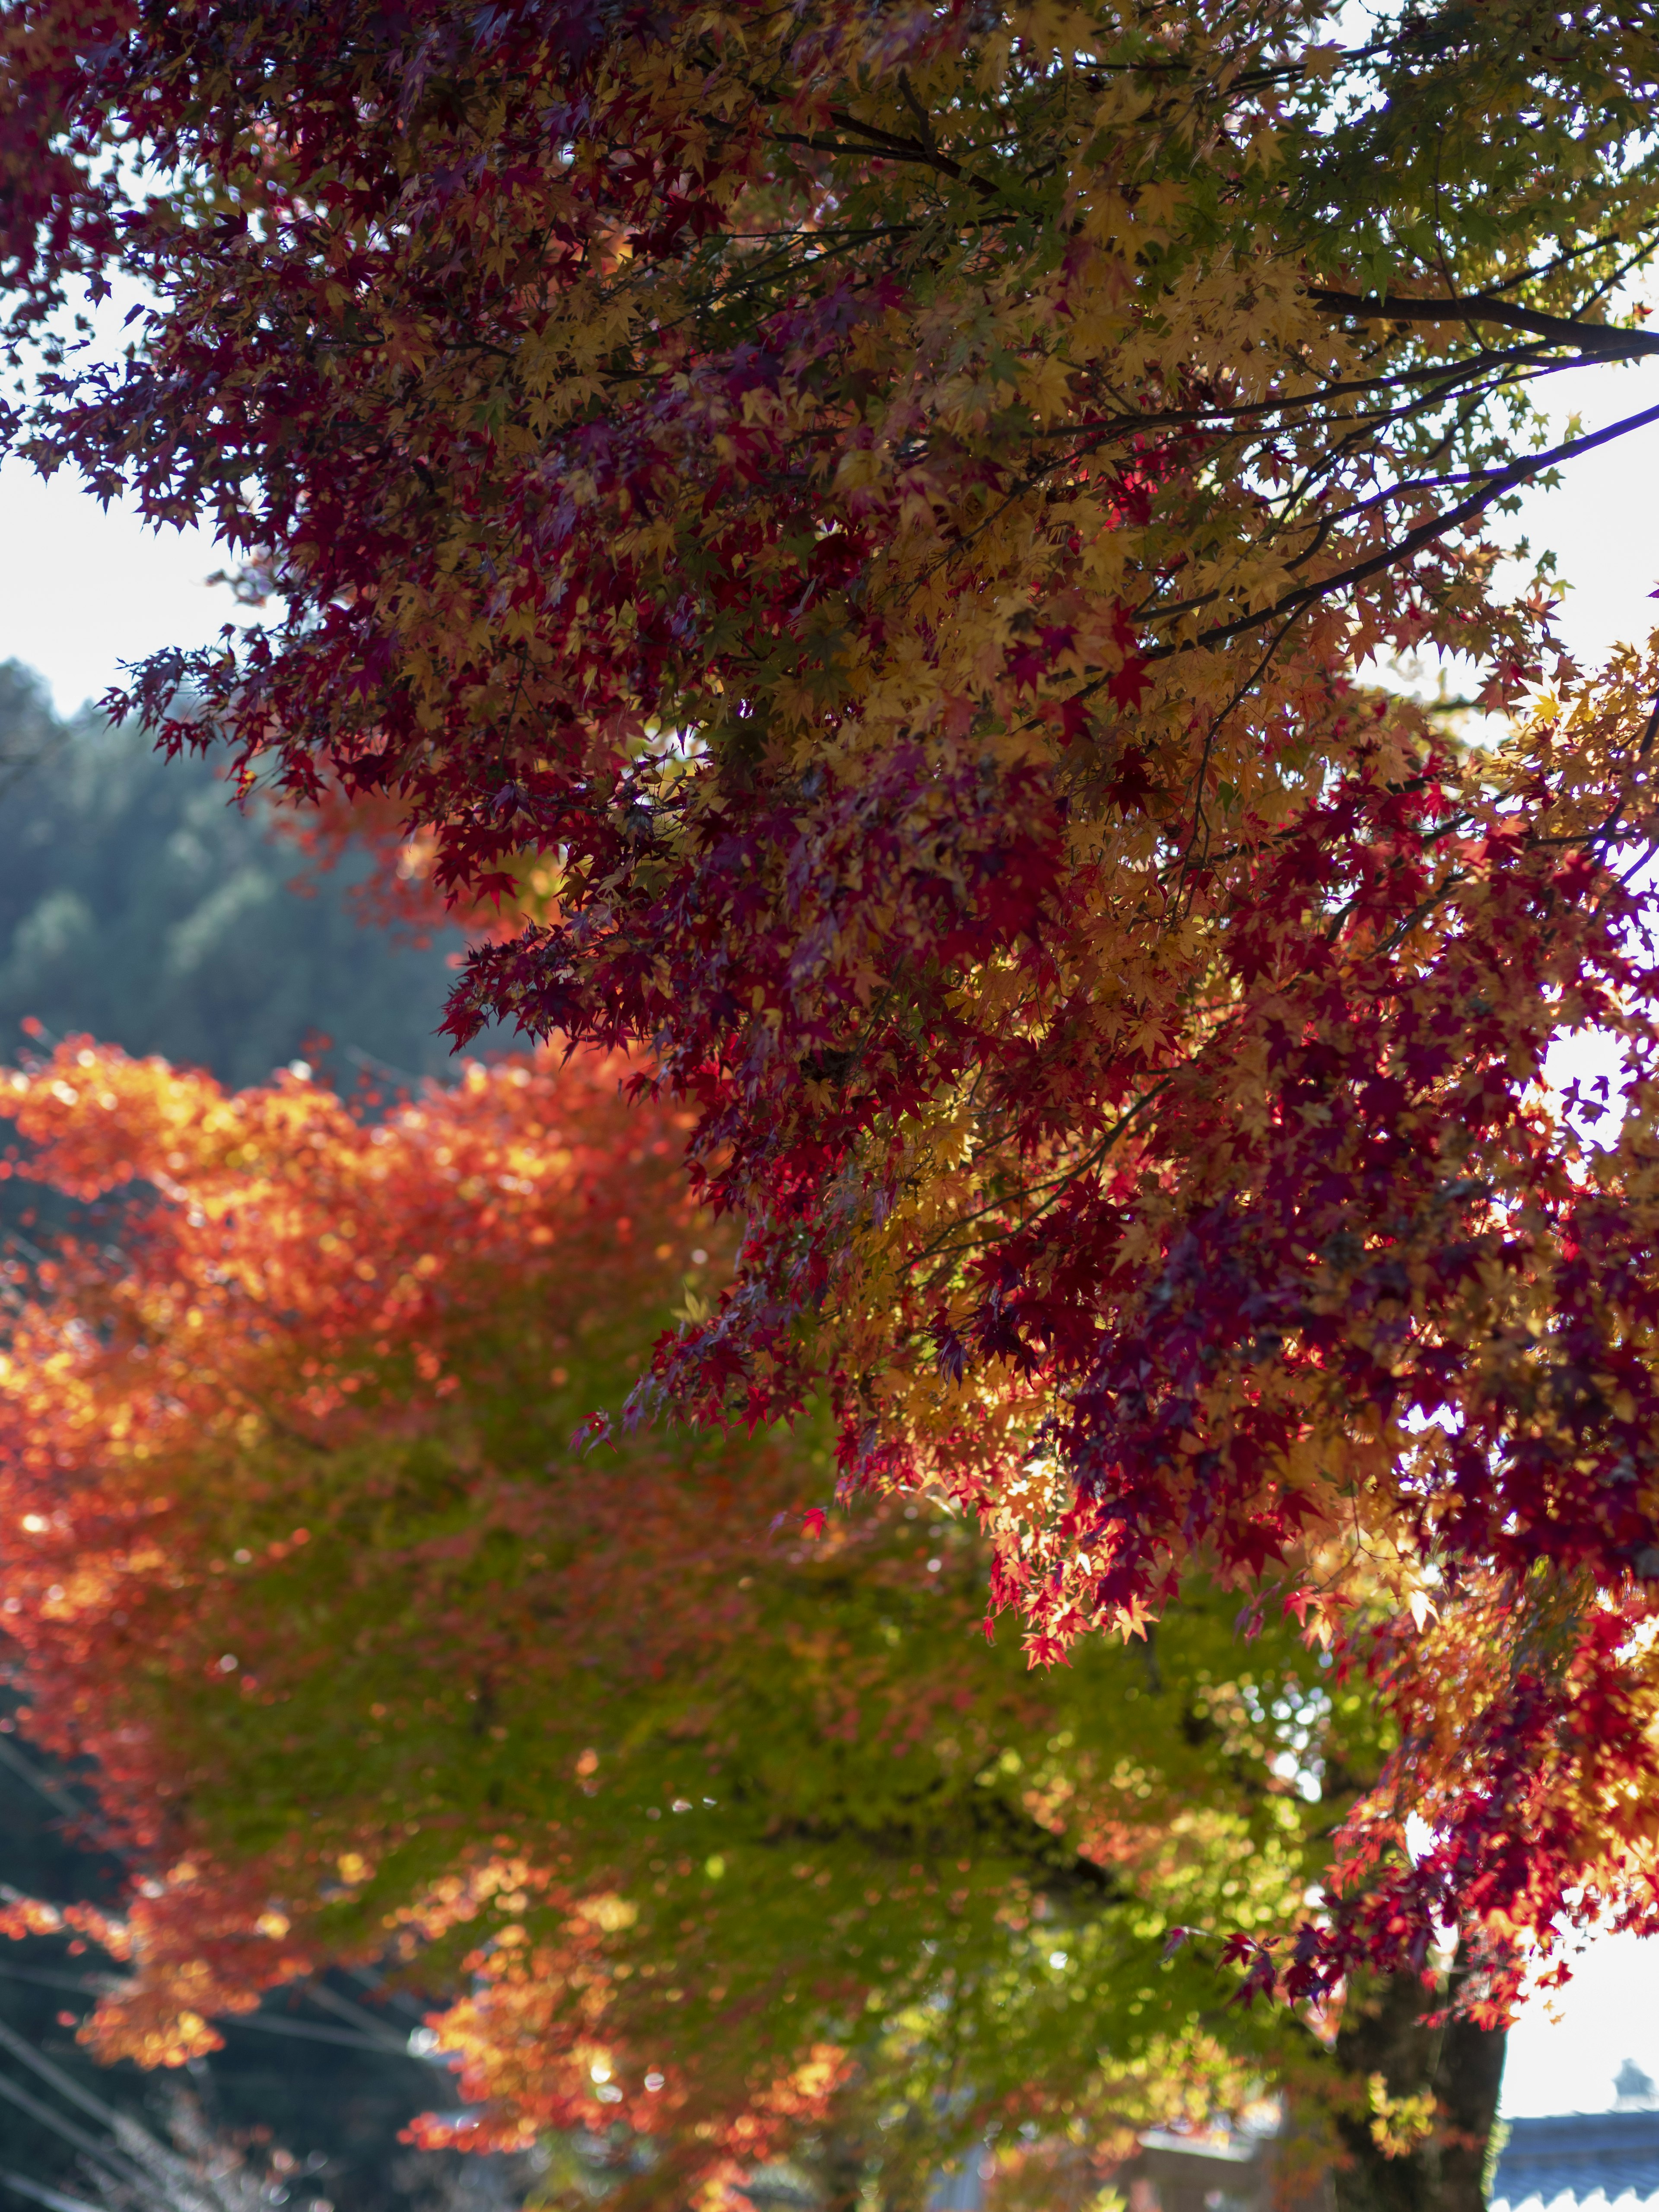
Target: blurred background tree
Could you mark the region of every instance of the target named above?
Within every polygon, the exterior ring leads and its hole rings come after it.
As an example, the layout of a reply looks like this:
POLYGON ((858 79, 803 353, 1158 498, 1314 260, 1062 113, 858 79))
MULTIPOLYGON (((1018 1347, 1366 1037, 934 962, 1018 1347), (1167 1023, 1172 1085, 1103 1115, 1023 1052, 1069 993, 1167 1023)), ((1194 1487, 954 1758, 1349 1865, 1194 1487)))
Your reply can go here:
MULTIPOLYGON (((348 1085, 368 1066, 392 1079, 444 1073, 448 1048, 434 1035, 460 933, 434 931, 426 943, 363 925, 349 863, 320 874, 260 809, 238 809, 223 780, 199 760, 165 762, 135 732, 108 729, 95 714, 58 718, 40 679, 15 661, 0 664, 0 1056, 14 1059, 41 1039, 82 1030, 246 1084, 308 1050, 348 1085)), ((299 2208, 319 2194, 346 2212, 389 2212, 452 2194, 459 2175, 487 2201, 500 2184, 487 2162, 420 2154, 398 2140, 411 2115, 444 2100, 447 2079, 407 2050, 421 2009, 336 1973, 311 1991, 290 1990, 190 2072, 204 2116, 235 2139, 268 2142, 298 2160, 286 2186, 299 2208)), ((95 1804, 76 1771, 16 1741, 15 1689, 0 1704, 0 1893, 114 1906, 126 1871, 119 1856, 100 1847, 95 1804)), ((46 1931, 0 1948, 0 2027, 21 2038, 89 2094, 168 2134, 170 2087, 129 2064, 103 2069, 74 2045, 73 2022, 88 2009, 104 1968, 69 1933, 46 1931)), ((0 2104, 0 2179, 74 2193, 88 2186, 82 2152, 63 2125, 97 2136, 101 2130, 50 2083, 0 2051, 0 2069, 42 2109, 0 2104)), ((19 1177, 0 1185, 0 1218, 15 1240, 80 1216, 58 1195, 19 1177)))
POLYGON ((547 2202, 735 2208, 763 2185, 827 2208, 915 2212, 942 2166, 988 2156, 998 2179, 1090 2202, 1147 2127, 1223 2125, 1287 2090, 1313 2114, 1365 2106, 1370 2080, 1334 2061, 1319 2021, 1285 2006, 1243 2007, 1229 1938, 1281 1939, 1328 1864, 1333 1828, 1381 1767, 1387 1712, 1282 1610, 1241 1620, 1237 1595, 1193 1589, 1152 1632, 1033 1673, 1013 1636, 984 1634, 985 1542, 972 1518, 921 1493, 826 1518, 813 1506, 830 1456, 814 1422, 714 1441, 656 1426, 583 1457, 572 1431, 619 1411, 659 1328, 695 1316, 731 1272, 732 1235, 691 1202, 679 1158, 684 1113, 620 1097, 627 1060, 518 1055, 367 1116, 308 1077, 228 1094, 210 1079, 73 1039, 0 1085, 35 1176, 87 1208, 92 1231, 8 1273, 9 1355, 0 1372, 0 1515, 20 1537, 0 1568, 0 1607, 25 1656, 34 1740, 97 1761, 100 1801, 139 1874, 106 1942, 126 1966, 86 2032, 101 2054, 173 2067, 208 2051, 240 2008, 325 1971, 381 1973, 424 1996, 468 2107, 416 2125, 424 2143, 543 2155, 547 2202))
MULTIPOLYGON (((942 2165, 990 2144, 1006 2201, 1090 2202, 1140 2127, 1222 2119, 1286 2087, 1346 2126, 1361 2166, 1374 2152, 1368 2077, 1289 2010, 1241 2010, 1220 1938, 1282 1931, 1301 1910, 1342 1812, 1377 1771, 1387 1733, 1376 1705, 1283 1620, 1237 1624, 1237 1597, 1190 1598, 1153 1636, 1038 1674, 978 1633, 987 1565, 976 1534, 937 1500, 890 1501, 816 1543, 799 1521, 828 1465, 811 1425, 787 1444, 635 1441, 621 1460, 571 1461, 572 1422, 620 1407, 659 1327, 698 1310, 731 1255, 684 1194, 674 1121, 618 1106, 616 1069, 582 1080, 525 1061, 398 1108, 396 1073, 351 1108, 283 1059, 327 1026, 339 1075, 419 1064, 447 979, 444 944, 401 947, 358 927, 348 867, 298 895, 299 860, 200 768, 159 763, 120 736, 50 726, 37 686, 13 668, 3 694, 39 738, 5 828, 33 856, 6 886, 21 1075, 3 1097, 25 1139, 4 1193, 49 1218, 13 1257, 6 1507, 32 1542, 8 1565, 5 1612, 28 1656, 29 1743, 0 1726, 14 1893, 111 1912, 137 1931, 128 1959, 88 1954, 90 1927, 42 1925, 0 1954, 0 2021, 92 2094, 167 2124, 167 2097, 130 2059, 184 2061, 210 2123, 271 2158, 276 2201, 376 2212, 528 2181, 506 2158, 533 2149, 550 2200, 737 2191, 906 2212, 942 2165), (74 1041, 40 1061, 44 1035, 94 1030, 271 1089, 243 1091, 74 1041), (244 985, 194 1004, 179 950, 234 939, 244 985), (136 1570, 119 1523, 131 1481, 168 1506, 136 1570), (106 2074, 70 2040, 95 1996, 106 2074), (410 2052, 410 2029, 464 2062, 463 2082, 410 2052), (62 964, 36 956, 65 915, 62 964), (398 2140, 418 2112, 424 2154, 398 2140)), ((74 2139, 17 2107, 12 2186, 86 2189, 74 2139)))

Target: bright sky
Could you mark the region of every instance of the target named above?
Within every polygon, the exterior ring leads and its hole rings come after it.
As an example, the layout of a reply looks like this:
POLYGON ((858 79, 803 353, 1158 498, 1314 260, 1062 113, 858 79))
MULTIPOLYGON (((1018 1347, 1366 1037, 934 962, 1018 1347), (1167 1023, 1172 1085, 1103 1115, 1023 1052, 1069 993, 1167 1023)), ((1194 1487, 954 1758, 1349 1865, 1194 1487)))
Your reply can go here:
MULTIPOLYGON (((148 536, 126 509, 102 510, 65 476, 46 483, 15 460, 0 468, 0 659, 15 656, 46 678, 59 711, 69 712, 119 678, 121 664, 159 646, 209 644, 234 610, 227 592, 205 583, 222 559, 199 535, 148 536)), ((1557 550, 1562 574, 1574 583, 1561 627, 1581 659, 1595 661, 1616 640, 1644 639, 1659 618, 1659 425, 1576 463, 1562 490, 1534 497, 1525 523, 1534 542, 1557 550)), ((1628 2056, 1659 2081, 1659 1948, 1626 1939, 1597 1944, 1557 2005, 1559 2024, 1535 2004, 1512 2036, 1503 2102, 1510 2115, 1602 2109, 1613 2102, 1613 2077, 1628 2056)), ((1589 431, 1659 402, 1659 371, 1644 363, 1633 368, 1572 370, 1555 380, 1554 400, 1561 422, 1577 406, 1589 431)))
POLYGON ((1534 1998, 1510 2034, 1503 2087, 1502 2107, 1508 2117, 1604 2110, 1613 2103, 1613 2081, 1624 2059, 1632 2058, 1653 2079, 1659 2082, 1659 1941, 1610 1936, 1591 1945, 1580 1961, 1572 1980, 1549 2006, 1559 2017, 1552 2021, 1543 2002, 1534 1998))
POLYGON ((226 562, 198 533, 149 534, 128 507, 101 508, 63 471, 49 483, 15 458, 0 467, 0 660, 15 657, 46 678, 59 712, 68 713, 121 679, 121 665, 162 645, 210 645, 236 609, 226 589, 208 587, 204 580, 226 562))

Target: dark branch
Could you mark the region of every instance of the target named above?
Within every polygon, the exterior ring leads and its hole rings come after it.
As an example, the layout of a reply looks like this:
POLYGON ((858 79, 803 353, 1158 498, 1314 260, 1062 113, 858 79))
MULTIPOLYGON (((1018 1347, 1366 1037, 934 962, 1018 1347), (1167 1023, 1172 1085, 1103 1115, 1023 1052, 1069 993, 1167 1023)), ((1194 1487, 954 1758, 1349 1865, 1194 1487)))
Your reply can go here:
MULTIPOLYGON (((1493 474, 1477 494, 1417 526, 1393 544, 1328 577, 1291 592, 1267 608, 1201 633, 1193 638, 1155 647, 1146 654, 1147 661, 1159 661, 1196 648, 1221 643, 1262 627, 1296 609, 1364 581, 1404 561, 1427 544, 1474 519, 1507 492, 1557 463, 1573 459, 1659 419, 1659 405, 1626 418, 1603 430, 1520 459, 1493 474)), ((1150 621, 1167 617, 1169 610, 1148 609, 1141 618, 1150 621)))
POLYGON ((1484 295, 1471 295, 1443 300, 1398 297, 1368 298, 1321 288, 1310 288, 1309 297, 1317 306, 1351 319, 1407 323, 1497 323, 1606 359, 1635 358, 1659 353, 1659 334, 1627 331, 1548 314, 1484 295))

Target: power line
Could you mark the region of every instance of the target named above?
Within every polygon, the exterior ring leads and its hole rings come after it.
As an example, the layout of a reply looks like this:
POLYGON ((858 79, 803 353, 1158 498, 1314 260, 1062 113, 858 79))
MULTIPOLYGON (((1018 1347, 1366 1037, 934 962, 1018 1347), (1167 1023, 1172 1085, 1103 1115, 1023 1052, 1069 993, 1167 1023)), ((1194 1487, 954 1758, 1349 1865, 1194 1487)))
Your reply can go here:
POLYGON ((74 1798, 51 1777, 43 1773, 21 1754, 15 1745, 4 1735, 0 1735, 0 1760, 29 1784, 46 1801, 77 1820, 85 1822, 93 1817, 91 1809, 74 1798))
POLYGON ((0 2047, 8 2050, 38 2073, 82 2111, 110 2128, 119 2128, 119 2116, 107 2105, 89 2092, 4 2022, 0 2020, 0 2047))
MULTIPOLYGON (((292 2019, 264 2011, 217 2014, 214 2023, 222 2029, 250 2029, 276 2033, 383 2054, 416 2057, 390 2029, 372 2035, 358 2030, 292 2019)), ((21 1966, 0 1960, 0 1977, 87 1996, 98 1994, 97 1985, 87 1978, 21 1966)), ((314 1999, 316 1991, 308 1988, 305 1995, 314 1999)), ((107 1977, 118 1982, 125 1977, 107 1977)))
POLYGON ((87 2202, 5 2169, 0 2169, 0 2182, 15 2192, 36 2200, 50 2208, 50 2212, 101 2212, 101 2209, 91 2206, 87 2202))
POLYGON ((135 2182, 144 2185, 146 2178, 136 2165, 130 2165, 119 2153, 83 2130, 8 2077, 0 2073, 0 2097, 3 2097, 105 2168, 115 2179, 129 2185, 135 2182))

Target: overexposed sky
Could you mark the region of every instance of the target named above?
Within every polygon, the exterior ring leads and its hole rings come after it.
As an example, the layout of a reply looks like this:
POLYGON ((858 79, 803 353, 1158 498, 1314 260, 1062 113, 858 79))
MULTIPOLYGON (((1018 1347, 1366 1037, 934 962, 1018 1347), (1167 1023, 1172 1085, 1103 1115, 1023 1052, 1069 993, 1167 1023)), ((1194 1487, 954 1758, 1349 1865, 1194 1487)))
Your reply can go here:
MULTIPOLYGON (((0 659, 16 657, 46 678, 59 711, 69 713, 119 679, 121 664, 162 645, 208 645, 236 611, 227 591, 205 584, 222 558, 199 534, 148 535, 126 507, 101 508, 64 472, 48 484, 15 459, 0 467, 0 659)), ((1531 497, 1524 526, 1534 542, 1557 550, 1563 574, 1574 584, 1560 625, 1575 652, 1588 663, 1599 659, 1616 640, 1644 642, 1659 619, 1659 427, 1651 427, 1576 465, 1561 491, 1531 497)), ((1566 1992, 1554 2002, 1559 2024, 1535 2003, 1512 2037, 1503 2101, 1509 2115, 1605 2109, 1613 2100, 1613 2078, 1626 2056, 1659 2081, 1659 1946, 1621 1939, 1595 1945, 1566 1992)), ((1588 430, 1659 402, 1659 363, 1570 371, 1553 380, 1551 400, 1562 433, 1568 411, 1580 409, 1588 430)))
POLYGON ((1659 2082, 1659 1940, 1605 1936, 1587 1948, 1567 1988, 1547 2002, 1534 1997, 1510 2036, 1503 2087, 1503 2112, 1510 2117, 1605 2110, 1613 2103, 1613 2081, 1624 2059, 1632 2058, 1655 2081, 1659 2082))
POLYGON ((15 457, 0 466, 0 660, 15 658, 46 678, 58 712, 67 714, 122 679, 121 665, 162 645, 207 646, 237 611, 227 589, 208 587, 205 578, 227 563, 200 532, 148 533, 129 507, 101 507, 64 470, 49 482, 15 457))
MULTIPOLYGON (((1536 549, 1548 546, 1559 556, 1559 573, 1571 586, 1559 624, 1575 653, 1588 664, 1601 660, 1615 641, 1645 644, 1659 620, 1659 424, 1650 424, 1567 465, 1559 489, 1530 494, 1521 526, 1536 549)), ((1540 388, 1548 400, 1557 439, 1567 436, 1569 416, 1577 410, 1587 434, 1659 404, 1659 359, 1638 364, 1565 370, 1540 388)))

